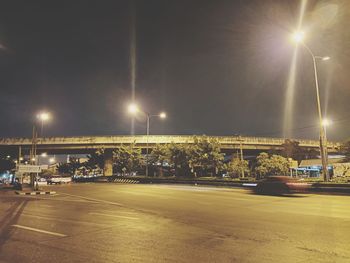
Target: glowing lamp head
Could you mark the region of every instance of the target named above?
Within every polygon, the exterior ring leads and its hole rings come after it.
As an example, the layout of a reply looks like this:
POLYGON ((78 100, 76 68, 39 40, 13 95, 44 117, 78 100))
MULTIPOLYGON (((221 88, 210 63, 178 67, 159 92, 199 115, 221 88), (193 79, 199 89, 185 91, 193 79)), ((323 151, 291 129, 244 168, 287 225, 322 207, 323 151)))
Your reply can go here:
POLYGON ((165 112, 161 112, 159 115, 159 116, 161 119, 165 119, 167 116, 165 112))
POLYGON ((37 117, 38 119, 42 121, 46 121, 50 119, 50 114, 46 112, 42 112, 38 114, 37 117))
POLYGON ((41 157, 47 157, 47 153, 43 153, 42 152, 41 157))
POLYGON ((322 124, 324 127, 330 126, 332 123, 332 121, 328 119, 323 119, 322 124))
POLYGON ((324 61, 330 60, 330 57, 328 56, 326 56, 321 59, 324 61))
POLYGON ((50 158, 49 161, 51 164, 55 162, 55 158, 50 158))
POLYGON ((296 32, 295 32, 292 37, 293 41, 297 43, 299 43, 303 41, 304 39, 304 32, 300 31, 296 32))
POLYGON ((136 114, 139 110, 137 105, 133 103, 129 105, 128 108, 128 112, 132 114, 136 114))

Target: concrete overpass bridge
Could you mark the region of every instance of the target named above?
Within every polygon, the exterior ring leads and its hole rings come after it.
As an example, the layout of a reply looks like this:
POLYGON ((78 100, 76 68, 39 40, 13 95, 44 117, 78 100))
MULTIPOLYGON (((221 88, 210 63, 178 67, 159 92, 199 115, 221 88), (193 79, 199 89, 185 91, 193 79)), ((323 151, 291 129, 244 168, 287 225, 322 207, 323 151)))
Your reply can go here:
MULTIPOLYGON (((107 149, 119 148, 122 145, 127 145, 135 142, 136 147, 142 148, 146 148, 148 142, 149 149, 153 147, 157 144, 162 144, 177 143, 175 144, 185 143, 192 144, 194 141, 194 136, 176 135, 151 135, 149 136, 139 135, 133 136, 91 136, 69 137, 51 137, 37 138, 37 147, 38 151, 60 152, 64 153, 79 152, 84 153, 102 148, 107 149)), ((208 138, 217 139, 220 145, 222 150, 233 150, 242 148, 246 150, 281 150, 285 139, 279 138, 228 136, 207 136, 208 138)), ((23 150, 31 148, 32 142, 32 138, 0 138, 0 149, 19 148, 20 146, 23 150)), ((294 139, 300 143, 299 144, 302 148, 319 149, 319 140, 302 140, 294 139)), ((328 151, 334 153, 339 151, 340 146, 340 142, 328 142, 328 151)))
MULTIPOLYGON (((186 143, 190 144, 194 143, 194 136, 176 135, 151 135, 149 136, 139 135, 133 136, 92 136, 70 137, 51 137, 37 138, 36 143, 37 153, 46 152, 50 154, 55 154, 90 153, 102 148, 105 149, 105 174, 111 174, 112 166, 112 149, 118 148, 122 145, 128 145, 135 142, 135 146, 142 149, 151 148, 158 144, 166 144, 173 143, 177 144, 186 143)), ((215 139, 219 142, 222 151, 229 152, 233 152, 241 148, 244 150, 255 151, 282 150, 285 139, 279 138, 228 136, 207 136, 208 138, 215 139)), ((20 155, 28 154, 32 146, 32 138, 0 138, 0 152, 11 152, 20 155)), ((302 148, 319 150, 319 140, 297 140, 302 148)), ((340 142, 328 142, 328 149, 329 153, 335 153, 339 152, 340 146, 340 142)))

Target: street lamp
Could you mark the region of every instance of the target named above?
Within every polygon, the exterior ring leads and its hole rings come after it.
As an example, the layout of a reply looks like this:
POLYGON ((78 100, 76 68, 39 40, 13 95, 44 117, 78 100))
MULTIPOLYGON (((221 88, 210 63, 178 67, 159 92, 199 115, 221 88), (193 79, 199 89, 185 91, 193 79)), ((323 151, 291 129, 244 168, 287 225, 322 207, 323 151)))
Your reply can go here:
POLYGON ((318 113, 319 117, 320 133, 320 151, 322 163, 322 167, 324 179, 324 181, 328 181, 329 179, 327 151, 326 138, 325 130, 325 126, 323 122, 321 107, 320 102, 319 87, 318 82, 317 67, 316 60, 320 60, 325 61, 330 59, 330 57, 326 56, 316 56, 312 51, 304 42, 304 32, 300 31, 294 33, 293 38, 294 42, 302 44, 311 56, 313 61, 313 63, 315 83, 317 102, 318 113))
POLYGON ((132 114, 136 114, 139 110, 138 106, 134 103, 133 103, 129 105, 128 108, 128 112, 132 114))
POLYGON ((328 119, 323 119, 322 124, 325 128, 328 126, 332 125, 332 121, 328 119))
POLYGON ((151 114, 147 112, 141 111, 137 105, 133 103, 129 105, 128 108, 129 113, 134 114, 138 113, 136 112, 141 112, 146 115, 147 126, 146 133, 146 178, 148 175, 148 164, 149 142, 150 124, 150 119, 153 117, 158 117, 161 119, 165 119, 167 116, 165 112, 162 112, 158 114, 151 114))
POLYGON ((44 122, 48 121, 51 117, 49 113, 47 112, 39 112, 41 113, 37 114, 37 117, 40 122, 41 120, 41 132, 40 134, 42 138, 43 136, 43 134, 44 122))

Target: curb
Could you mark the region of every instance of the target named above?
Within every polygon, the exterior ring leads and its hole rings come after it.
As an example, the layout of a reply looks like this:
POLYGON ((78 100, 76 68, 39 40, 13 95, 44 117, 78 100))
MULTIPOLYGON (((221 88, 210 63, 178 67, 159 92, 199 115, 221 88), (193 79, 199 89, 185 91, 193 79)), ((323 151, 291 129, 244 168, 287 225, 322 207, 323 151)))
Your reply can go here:
POLYGON ((28 192, 16 191, 14 192, 18 195, 43 195, 52 194, 56 194, 56 192, 54 191, 36 191, 28 192))

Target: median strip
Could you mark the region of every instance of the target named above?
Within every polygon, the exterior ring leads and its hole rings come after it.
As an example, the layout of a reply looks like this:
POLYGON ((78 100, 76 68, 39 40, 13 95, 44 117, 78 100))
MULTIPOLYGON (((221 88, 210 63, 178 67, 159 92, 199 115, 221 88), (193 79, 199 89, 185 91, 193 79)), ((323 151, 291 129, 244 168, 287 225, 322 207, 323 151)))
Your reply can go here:
POLYGON ((36 232, 52 235, 62 237, 66 237, 67 235, 55 232, 48 231, 35 228, 27 227, 28 226, 16 225, 12 225, 12 227, 14 227, 27 230, 31 231, 36 232))

